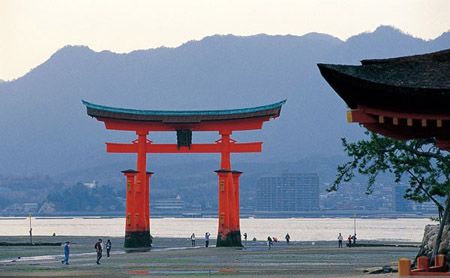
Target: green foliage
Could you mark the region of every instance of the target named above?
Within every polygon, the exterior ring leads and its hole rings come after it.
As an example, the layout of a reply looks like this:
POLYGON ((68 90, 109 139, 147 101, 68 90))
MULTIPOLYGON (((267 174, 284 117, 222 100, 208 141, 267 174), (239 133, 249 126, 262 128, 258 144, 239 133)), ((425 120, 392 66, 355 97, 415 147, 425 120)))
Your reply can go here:
POLYGON ((78 183, 61 192, 49 194, 47 200, 55 204, 57 210, 68 211, 83 211, 87 210, 104 211, 124 210, 124 206, 118 197, 126 197, 121 195, 122 192, 115 192, 112 187, 105 185, 94 188, 88 188, 80 183, 78 183))
POLYGON ((416 139, 404 141, 382 136, 373 132, 365 131, 370 138, 349 144, 345 138, 342 139, 344 150, 352 160, 338 166, 338 173, 334 183, 327 191, 333 191, 337 190, 342 182, 348 182, 354 178, 357 173, 368 177, 368 181, 366 193, 368 194, 372 193, 374 184, 377 177, 380 173, 392 173, 395 177, 395 182, 399 182, 407 176, 410 187, 407 190, 404 197, 418 202, 433 201, 439 209, 441 215, 444 205, 435 196, 445 197, 449 196, 450 190, 450 155, 446 152, 441 151, 437 146, 434 138, 416 139))
POLYGON ((56 181, 48 176, 40 175, 32 175, 18 176, 14 175, 4 176, 0 176, 0 210, 14 204, 33 203, 42 203, 46 198, 49 192, 53 192, 58 189, 64 187, 64 184, 56 181))

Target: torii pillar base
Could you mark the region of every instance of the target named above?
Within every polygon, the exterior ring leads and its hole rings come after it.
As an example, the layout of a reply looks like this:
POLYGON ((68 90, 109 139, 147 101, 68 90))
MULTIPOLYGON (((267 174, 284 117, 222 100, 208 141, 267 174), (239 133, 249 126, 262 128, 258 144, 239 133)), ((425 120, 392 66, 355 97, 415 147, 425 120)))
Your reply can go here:
POLYGON ((243 247, 242 243, 241 242, 241 233, 238 229, 238 231, 231 231, 229 232, 225 235, 221 235, 219 234, 217 239, 216 246, 217 247, 243 247))
POLYGON ((131 232, 126 232, 125 234, 125 238, 124 247, 127 248, 150 248, 151 246, 150 232, 148 231, 135 231, 131 232))

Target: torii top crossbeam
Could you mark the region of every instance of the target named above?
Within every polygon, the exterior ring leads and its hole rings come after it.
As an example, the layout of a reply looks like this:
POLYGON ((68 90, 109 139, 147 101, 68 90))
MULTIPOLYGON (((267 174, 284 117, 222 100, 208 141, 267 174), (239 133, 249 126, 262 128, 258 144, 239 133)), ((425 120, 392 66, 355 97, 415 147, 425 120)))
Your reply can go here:
MULTIPOLYGON (((142 110, 118 108, 99 105, 91 103, 86 101, 82 101, 87 108, 87 113, 98 120, 104 122, 107 129, 129 131, 135 131, 139 135, 146 135, 151 131, 177 131, 179 136, 183 136, 183 131, 189 138, 191 131, 218 131, 222 136, 223 141, 224 137, 229 137, 233 131, 252 130, 261 129, 264 122, 277 117, 280 115, 282 105, 287 101, 285 100, 269 105, 250 108, 223 110, 181 111, 142 110)), ((219 140, 214 144, 190 144, 191 136, 186 144, 180 144, 180 137, 177 144, 154 144, 150 141, 146 141, 146 153, 219 153, 223 152, 222 141, 219 140)), ((236 143, 231 139, 229 146, 228 152, 260 152, 262 142, 250 143, 236 143)), ((136 141, 132 144, 127 144, 107 143, 107 151, 115 153, 138 153, 138 145, 136 141)))

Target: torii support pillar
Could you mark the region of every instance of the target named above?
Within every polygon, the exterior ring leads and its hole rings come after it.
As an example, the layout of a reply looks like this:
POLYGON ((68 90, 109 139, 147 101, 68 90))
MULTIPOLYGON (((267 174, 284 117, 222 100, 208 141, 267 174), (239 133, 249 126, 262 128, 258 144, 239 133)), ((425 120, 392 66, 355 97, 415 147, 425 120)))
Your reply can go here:
POLYGON ((215 171, 219 177, 219 217, 218 234, 216 246, 219 247, 242 247, 239 219, 239 197, 237 196, 238 192, 238 179, 241 172, 236 172, 235 176, 232 171, 225 169, 222 169, 215 171), (237 180, 237 183, 234 181, 237 180))
POLYGON ((124 248, 147 248, 151 247, 150 242, 149 217, 149 201, 148 180, 153 173, 149 172, 146 172, 146 178, 143 183, 139 178, 140 173, 141 172, 129 169, 129 170, 122 171, 127 178, 126 199, 126 220, 125 237, 124 248))

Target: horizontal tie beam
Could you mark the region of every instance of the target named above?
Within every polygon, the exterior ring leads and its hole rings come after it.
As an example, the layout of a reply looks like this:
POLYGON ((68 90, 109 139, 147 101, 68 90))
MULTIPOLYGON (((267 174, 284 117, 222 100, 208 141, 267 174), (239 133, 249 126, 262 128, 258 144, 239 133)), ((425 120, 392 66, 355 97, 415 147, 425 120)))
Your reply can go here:
MULTIPOLYGON (((146 153, 222 153, 222 143, 214 144, 193 144, 189 147, 181 145, 179 149, 177 144, 160 144, 146 143, 146 153)), ((229 148, 230 153, 237 153, 258 152, 262 152, 262 142, 256 142, 252 143, 230 143, 229 148)), ((106 143, 108 153, 137 153, 138 149, 137 144, 110 143, 106 143)))

